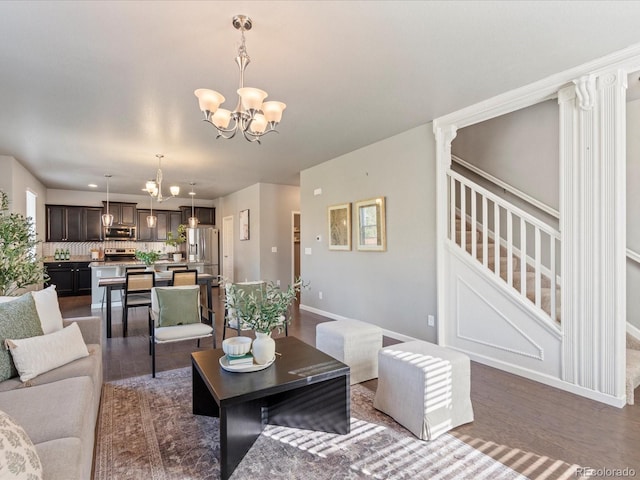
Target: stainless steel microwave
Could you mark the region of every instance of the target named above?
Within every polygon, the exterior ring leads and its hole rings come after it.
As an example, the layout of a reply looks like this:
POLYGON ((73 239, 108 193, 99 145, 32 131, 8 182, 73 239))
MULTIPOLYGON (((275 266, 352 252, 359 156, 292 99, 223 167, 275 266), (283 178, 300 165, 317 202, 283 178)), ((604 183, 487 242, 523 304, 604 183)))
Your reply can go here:
POLYGON ((105 231, 104 240, 136 240, 136 227, 118 226, 116 227, 106 227, 105 231))

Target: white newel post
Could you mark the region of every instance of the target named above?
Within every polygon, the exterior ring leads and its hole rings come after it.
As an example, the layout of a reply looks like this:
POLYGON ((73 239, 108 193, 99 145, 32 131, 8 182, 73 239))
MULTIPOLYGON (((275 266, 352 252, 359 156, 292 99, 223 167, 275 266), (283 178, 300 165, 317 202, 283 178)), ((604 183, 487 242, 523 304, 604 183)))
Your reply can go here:
POLYGON ((451 144, 457 133, 456 127, 452 125, 439 125, 434 121, 434 132, 436 139, 436 168, 437 224, 437 300, 438 304, 437 331, 437 344, 446 345, 446 326, 451 320, 447 314, 449 306, 447 287, 448 283, 446 274, 448 270, 444 264, 446 258, 445 251, 445 244, 447 237, 449 198, 448 192, 447 171, 451 164, 451 144))
POLYGON ((560 116, 560 229, 562 234, 561 297, 561 317, 563 333, 563 380, 620 399, 625 397, 626 259, 626 189, 625 185, 626 151, 626 74, 622 69, 595 75, 588 75, 574 81, 574 85, 561 90, 558 97, 560 116))

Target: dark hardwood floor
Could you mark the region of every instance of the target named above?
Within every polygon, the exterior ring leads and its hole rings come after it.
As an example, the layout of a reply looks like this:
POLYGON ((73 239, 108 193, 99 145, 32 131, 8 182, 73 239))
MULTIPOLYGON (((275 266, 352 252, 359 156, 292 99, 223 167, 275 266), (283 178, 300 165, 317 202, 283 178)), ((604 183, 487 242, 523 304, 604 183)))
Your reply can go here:
MULTIPOLYGON (((619 478, 614 469, 633 469, 636 477, 640 477, 640 404, 619 409, 612 407, 476 363, 472 362, 471 383, 475 421, 449 432, 459 439, 532 479, 580 478, 573 471, 569 471, 566 464, 612 471, 596 473, 589 478, 619 478)), ((123 339, 120 308, 116 306, 113 313, 113 338, 104 341, 104 381, 108 381, 142 375, 150 375, 151 368, 148 347, 147 315, 144 308, 131 310, 129 318, 129 335, 123 339)), ((195 342, 181 342, 157 347, 157 370, 161 371, 190 366, 190 352, 197 350, 195 342)), ((330 319, 304 311, 296 312, 288 333, 315 346, 315 325, 330 319)), ((63 316, 105 315, 101 310, 90 310, 90 296, 61 298, 60 303, 63 316)), ((215 287, 216 334, 219 347, 222 339, 222 307, 215 287)), ((377 379, 362 384, 375 392, 377 379)), ((211 348, 210 341, 203 341, 200 349, 211 348)), ((385 345, 394 344, 394 340, 385 337, 385 345)), ((635 396, 640 399, 640 388, 635 396)))

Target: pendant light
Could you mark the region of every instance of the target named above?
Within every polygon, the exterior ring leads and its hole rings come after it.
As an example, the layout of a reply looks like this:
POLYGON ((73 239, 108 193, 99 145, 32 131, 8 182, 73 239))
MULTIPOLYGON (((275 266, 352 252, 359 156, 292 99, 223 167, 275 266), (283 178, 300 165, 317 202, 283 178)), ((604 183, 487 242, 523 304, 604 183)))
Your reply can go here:
POLYGON ((107 188, 106 213, 102 215, 102 225, 105 227, 110 227, 113 225, 113 221, 114 217, 109 211, 109 182, 112 175, 108 174, 103 175, 107 178, 107 188))
POLYGON ((150 215, 146 217, 147 224, 148 228, 155 228, 157 224, 157 216, 154 216, 152 207, 153 201, 153 197, 150 197, 150 215))
POLYGON ((192 228, 196 228, 198 225, 199 221, 197 217, 195 216, 194 211, 194 199, 195 193, 192 187, 196 184, 193 182, 190 183, 191 187, 191 192, 188 193, 191 197, 191 216, 188 220, 189 227, 192 228))

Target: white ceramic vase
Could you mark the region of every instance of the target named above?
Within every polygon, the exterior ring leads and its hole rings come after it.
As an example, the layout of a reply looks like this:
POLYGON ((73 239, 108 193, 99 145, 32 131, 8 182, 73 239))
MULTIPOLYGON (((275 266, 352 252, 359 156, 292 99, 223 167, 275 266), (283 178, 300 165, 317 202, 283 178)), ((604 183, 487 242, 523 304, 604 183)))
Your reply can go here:
POLYGON ((254 359, 257 364, 263 365, 271 361, 275 355, 275 341, 271 337, 271 333, 256 332, 256 338, 253 342, 252 348, 252 352, 254 359))
POLYGON ((176 262, 180 262, 182 259, 182 254, 180 253, 174 253, 173 256, 173 261, 176 262))

